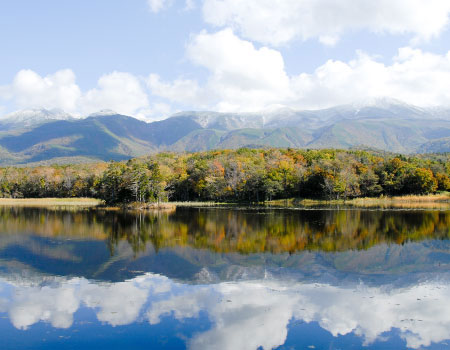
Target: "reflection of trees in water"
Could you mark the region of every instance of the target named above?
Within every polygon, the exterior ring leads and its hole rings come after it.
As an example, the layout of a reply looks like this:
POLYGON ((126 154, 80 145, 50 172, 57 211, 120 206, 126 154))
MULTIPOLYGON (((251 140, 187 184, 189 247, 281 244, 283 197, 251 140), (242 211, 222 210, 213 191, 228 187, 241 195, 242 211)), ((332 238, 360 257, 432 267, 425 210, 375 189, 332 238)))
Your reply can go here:
POLYGON ((397 244, 426 239, 448 239, 450 235, 450 212, 438 211, 380 211, 358 210, 308 210, 294 211, 276 210, 272 211, 211 209, 178 209, 175 213, 155 212, 130 212, 89 210, 76 212, 43 209, 9 208, 0 208, 0 231, 4 234, 30 233, 52 237, 59 236, 80 239, 106 239, 111 254, 115 254, 119 242, 126 240, 136 254, 146 250, 150 242, 156 250, 166 247, 185 246, 208 249, 218 252, 236 252, 243 253, 266 252, 280 253, 306 250, 343 251, 353 249, 367 249, 380 243, 397 244))

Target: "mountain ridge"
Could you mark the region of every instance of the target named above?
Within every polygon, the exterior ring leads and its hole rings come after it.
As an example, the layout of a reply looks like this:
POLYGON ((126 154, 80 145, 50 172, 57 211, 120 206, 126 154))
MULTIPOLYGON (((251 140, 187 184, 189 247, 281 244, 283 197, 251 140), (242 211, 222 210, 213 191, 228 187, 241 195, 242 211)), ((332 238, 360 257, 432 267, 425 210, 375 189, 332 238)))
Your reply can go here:
POLYGON ((6 118, 0 118, 0 165, 23 164, 61 158, 74 157, 101 160, 121 160, 161 151, 195 151, 225 148, 254 147, 335 148, 371 148, 400 153, 449 152, 450 126, 450 109, 442 107, 423 108, 388 99, 350 105, 344 105, 318 110, 297 110, 282 107, 260 112, 246 113, 226 113, 202 111, 179 112, 164 120, 147 122, 110 111, 103 111, 92 114, 85 118, 76 118, 60 110, 29 110, 22 113, 11 114, 6 118), (18 116, 12 124, 10 116, 18 116))

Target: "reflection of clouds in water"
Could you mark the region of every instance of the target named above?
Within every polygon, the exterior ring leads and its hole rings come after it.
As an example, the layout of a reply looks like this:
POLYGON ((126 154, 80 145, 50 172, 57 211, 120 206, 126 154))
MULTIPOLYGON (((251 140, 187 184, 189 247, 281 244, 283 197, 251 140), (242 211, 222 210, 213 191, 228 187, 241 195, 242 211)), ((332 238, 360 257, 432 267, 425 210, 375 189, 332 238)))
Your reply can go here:
POLYGON ((143 305, 146 301, 148 296, 148 290, 143 289, 131 282, 123 282, 109 285, 101 286, 90 284, 81 289, 81 298, 87 307, 98 308, 97 317, 99 321, 106 322, 114 326, 129 324, 136 320, 143 305))
POLYGON ((79 299, 76 295, 75 286, 70 284, 64 284, 56 288, 46 286, 41 288, 39 287, 28 287, 17 291, 8 311, 12 324, 17 328, 22 329, 26 329, 30 326, 40 321, 50 322, 54 327, 61 328, 67 328, 71 326, 73 321, 73 314, 79 307, 79 299))
POLYGON ((189 345, 191 349, 255 349, 261 346, 265 349, 271 349, 284 343, 287 335, 287 326, 292 316, 294 308, 299 296, 291 295, 287 299, 283 294, 275 293, 263 283, 246 283, 218 285, 218 290, 222 295, 222 299, 208 311, 214 324, 212 329, 192 339, 189 345))
POLYGON ((162 315, 172 314, 177 319, 195 317, 202 310, 207 310, 213 325, 212 329, 198 335, 190 341, 190 349, 221 349, 254 348, 261 346, 266 350, 284 344, 287 334, 287 326, 292 318, 311 322, 315 321, 334 336, 343 335, 353 332, 364 338, 366 345, 372 343, 384 333, 394 328, 401 329, 401 337, 405 339, 408 347, 417 348, 450 338, 450 305, 446 301, 450 296, 450 290, 447 285, 437 284, 423 284, 407 289, 389 290, 385 288, 365 288, 361 286, 355 289, 345 288, 319 284, 294 284, 288 285, 276 282, 253 282, 223 283, 212 287, 216 296, 213 297, 209 289, 190 291, 152 304, 147 314, 151 324, 157 323, 162 315))
POLYGON ((418 348, 450 338, 450 305, 446 301, 450 296, 450 291, 447 285, 431 284, 421 284, 408 289, 393 290, 389 291, 378 288, 344 289, 327 285, 314 286, 306 285, 299 290, 302 296, 300 306, 306 311, 297 311, 294 317, 307 321, 318 321, 321 327, 327 330, 335 336, 341 334, 347 334, 353 331, 364 338, 366 344, 372 343, 384 332, 388 331, 392 328, 397 328, 402 331, 401 335, 406 341, 408 347, 418 348))
POLYGON ((210 289, 207 286, 199 289, 195 288, 194 291, 187 293, 173 296, 165 300, 153 303, 153 305, 147 313, 147 316, 150 324, 158 324, 162 315, 170 314, 178 320, 182 320, 186 318, 190 318, 197 317, 202 310, 208 310, 216 304, 218 296, 210 289))
POLYGON ((96 314, 99 321, 108 323, 114 326, 129 324, 136 320, 150 293, 155 295, 168 290, 170 286, 168 279, 164 277, 154 275, 136 278, 130 281, 115 283, 105 283, 95 284, 83 279, 61 280, 57 281, 56 286, 17 286, 12 300, 0 302, 0 306, 4 305, 1 310, 9 313, 11 321, 16 328, 26 329, 31 325, 41 321, 48 322, 58 328, 69 328, 73 322, 73 314, 81 304, 97 310, 96 314))
POLYGON ((446 283, 424 283, 410 288, 398 289, 359 286, 355 289, 319 284, 304 284, 265 280, 261 281, 224 283, 208 286, 198 286, 177 284, 163 276, 147 274, 128 281, 117 283, 93 283, 84 279, 56 280, 53 285, 44 287, 11 285, 15 292, 0 298, 0 310, 9 313, 11 321, 16 328, 24 329, 40 321, 48 322, 59 328, 69 328, 73 322, 73 314, 82 305, 95 309, 98 320, 114 326, 129 324, 137 320, 143 311, 150 324, 158 324, 163 316, 170 316, 180 320, 199 316, 200 311, 206 311, 213 325, 208 331, 196 335, 189 342, 190 349, 227 349, 263 347, 268 350, 282 344, 286 341, 288 325, 292 319, 300 319, 309 322, 315 321, 335 336, 348 334, 353 332, 364 338, 365 344, 369 344, 394 327, 401 330, 401 337, 405 339, 408 347, 417 348, 450 338, 450 306, 447 302, 450 296, 450 289, 446 283))
POLYGON ((154 303, 146 314, 151 324, 157 323, 162 315, 172 314, 176 319, 183 319, 197 316, 201 310, 206 310, 214 324, 213 329, 198 335, 190 341, 190 348, 195 349, 255 349, 261 346, 265 349, 270 349, 284 343, 287 335, 287 326, 292 316, 293 308, 298 297, 289 299, 281 298, 263 284, 247 282, 226 283, 209 287, 204 287, 154 303))

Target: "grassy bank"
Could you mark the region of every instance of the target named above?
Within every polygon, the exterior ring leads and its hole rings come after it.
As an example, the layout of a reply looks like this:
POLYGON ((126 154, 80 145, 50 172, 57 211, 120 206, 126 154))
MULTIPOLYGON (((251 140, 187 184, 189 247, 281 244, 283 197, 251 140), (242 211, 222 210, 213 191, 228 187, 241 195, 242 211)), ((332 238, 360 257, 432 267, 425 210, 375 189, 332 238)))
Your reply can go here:
POLYGON ((23 199, 9 198, 0 198, 0 206, 15 206, 38 207, 95 207, 103 204, 103 201, 97 199, 91 198, 27 198, 23 199))
POLYGON ((390 207, 395 208, 434 208, 441 209, 450 208, 450 192, 442 192, 444 193, 425 195, 410 195, 387 197, 389 196, 356 198, 347 200, 342 199, 336 200, 323 200, 301 199, 294 199, 279 201, 268 202, 269 205, 294 206, 305 206, 328 205, 347 205, 357 207, 377 207, 386 208, 390 207))
POLYGON ((347 205, 355 207, 380 208, 423 208, 450 209, 450 192, 444 192, 444 193, 428 195, 411 195, 388 197, 384 196, 380 197, 375 197, 358 198, 346 200, 342 199, 336 200, 294 199, 295 198, 270 201, 255 204, 245 203, 201 202, 171 202, 149 203, 133 203, 120 207, 106 207, 102 200, 90 198, 36 198, 22 199, 0 198, 0 206, 46 207, 71 208, 90 208, 97 207, 105 209, 153 210, 173 210, 177 207, 208 207, 231 206, 261 206, 282 208, 297 207, 303 207, 347 205))

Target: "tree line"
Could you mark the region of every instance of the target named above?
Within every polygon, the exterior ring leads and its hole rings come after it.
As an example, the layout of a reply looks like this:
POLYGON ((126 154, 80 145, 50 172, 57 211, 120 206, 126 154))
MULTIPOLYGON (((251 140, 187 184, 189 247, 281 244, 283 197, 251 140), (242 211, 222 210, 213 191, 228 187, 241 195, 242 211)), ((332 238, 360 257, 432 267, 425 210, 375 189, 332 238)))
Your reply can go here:
POLYGON ((163 153, 121 162, 25 167, 0 167, 0 197, 18 198, 73 197, 91 197, 104 200, 108 204, 123 204, 135 202, 178 201, 209 201, 254 202, 295 197, 327 199, 345 199, 386 195, 426 194, 450 190, 450 155, 423 155, 409 156, 371 151, 326 149, 318 150, 278 149, 256 149, 243 148, 235 150, 222 150, 191 153, 163 153))

